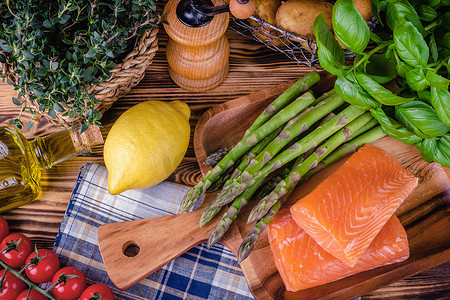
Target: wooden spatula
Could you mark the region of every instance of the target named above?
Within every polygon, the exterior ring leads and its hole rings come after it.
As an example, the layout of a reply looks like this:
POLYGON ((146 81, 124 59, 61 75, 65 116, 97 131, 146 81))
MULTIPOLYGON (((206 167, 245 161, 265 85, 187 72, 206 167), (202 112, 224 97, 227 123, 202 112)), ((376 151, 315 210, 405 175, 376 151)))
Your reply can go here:
MULTIPOLYGON (((216 218, 203 227, 199 227, 200 216, 203 211, 202 206, 198 209, 188 213, 131 221, 106 224, 99 227, 98 232, 98 242, 102 258, 111 281, 120 289, 126 289, 142 280, 166 264, 193 247, 207 240, 216 223, 216 218), (127 253, 129 248, 139 249, 137 255, 127 253)), ((236 231, 235 226, 222 242, 235 253, 242 241, 241 234, 232 234, 236 231)))

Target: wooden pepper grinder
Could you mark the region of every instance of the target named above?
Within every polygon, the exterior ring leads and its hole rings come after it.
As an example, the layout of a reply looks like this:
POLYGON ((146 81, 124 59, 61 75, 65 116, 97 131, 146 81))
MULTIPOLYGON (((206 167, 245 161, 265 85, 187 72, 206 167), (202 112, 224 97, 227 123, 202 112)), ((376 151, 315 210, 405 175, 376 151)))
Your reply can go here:
MULTIPOLYGON (((230 46, 225 34, 229 21, 229 11, 232 5, 222 5, 222 0, 212 0, 216 3, 205 0, 169 0, 165 8, 164 18, 167 23, 164 27, 170 38, 167 45, 166 54, 169 67, 169 73, 173 81, 181 88, 195 92, 200 92, 210 90, 221 84, 228 74, 230 46)), ((230 0, 235 2, 240 1, 252 3, 254 8, 254 0, 230 0)))

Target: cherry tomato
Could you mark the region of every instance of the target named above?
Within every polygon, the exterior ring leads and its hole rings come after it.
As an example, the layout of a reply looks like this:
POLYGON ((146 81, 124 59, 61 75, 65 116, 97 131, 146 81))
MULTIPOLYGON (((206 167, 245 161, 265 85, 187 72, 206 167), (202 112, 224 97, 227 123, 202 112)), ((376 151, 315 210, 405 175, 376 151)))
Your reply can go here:
POLYGON ((59 280, 61 275, 62 282, 55 285, 52 289, 54 295, 60 300, 75 300, 79 298, 86 286, 86 279, 83 273, 78 269, 74 267, 64 267, 56 272, 52 280, 52 284, 54 284, 59 280), (65 275, 66 276, 74 275, 78 277, 76 277, 64 280, 65 275))
POLYGON ((27 277, 32 281, 36 283, 43 283, 50 282, 57 271, 60 267, 60 263, 58 258, 56 254, 50 250, 44 249, 38 249, 37 254, 37 258, 35 252, 31 253, 28 257, 25 264, 31 263, 25 270, 27 277), (38 258, 43 258, 41 259, 38 262, 38 258))
POLYGON ((4 218, 0 216, 0 240, 3 240, 9 233, 9 227, 7 222, 4 218))
POLYGON ((13 268, 19 268, 25 264, 26 259, 33 250, 32 248, 32 244, 29 238, 23 234, 19 233, 12 233, 2 240, 0 244, 0 249, 4 249, 7 247, 12 247, 16 244, 16 249, 12 249, 8 251, 6 250, 0 253, 0 259, 7 264, 13 268))
MULTIPOLYGON (((32 289, 29 296, 28 300, 47 300, 48 298, 36 290, 32 289)), ((27 296, 29 291, 27 288, 26 290, 22 291, 16 299, 17 300, 27 300, 27 296)))
POLYGON ((81 300, 87 300, 91 299, 91 300, 95 299, 108 300, 113 300, 115 299, 114 295, 112 291, 107 285, 98 283, 90 286, 81 294, 80 299, 81 300))
MULTIPOLYGON (((3 282, 3 288, 0 294, 0 299, 3 300, 15 300, 20 293, 26 288, 26 283, 20 279, 10 272, 7 272, 7 273, 3 282)), ((0 273, 0 278, 2 277, 5 271, 6 270, 1 270, 0 273)))

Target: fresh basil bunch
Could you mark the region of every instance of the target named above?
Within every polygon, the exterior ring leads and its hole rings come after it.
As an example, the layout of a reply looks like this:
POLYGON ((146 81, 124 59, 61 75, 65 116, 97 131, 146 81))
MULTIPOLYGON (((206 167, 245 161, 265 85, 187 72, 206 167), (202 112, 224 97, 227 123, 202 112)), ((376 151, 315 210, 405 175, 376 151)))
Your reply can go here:
MULTIPOLYGON (((35 118, 36 112, 28 107, 22 96, 27 92, 31 94, 31 99, 39 103, 39 111, 55 118, 57 111, 69 117, 82 116, 85 120, 82 130, 91 124, 100 125, 101 113, 95 109, 98 100, 88 92, 89 87, 107 79, 111 76, 110 72, 127 52, 135 47, 138 37, 158 25, 160 17, 153 0, 116 0, 103 2, 95 0, 7 0, 0 2, 0 62, 14 66, 14 72, 19 76, 19 82, 14 86, 18 91, 18 98, 13 98, 13 102, 24 110, 29 109, 35 118)), ((19 117, 11 122, 21 128, 22 123, 19 117)), ((27 127, 31 127, 34 122, 30 121, 27 127)))
POLYGON ((370 32, 368 26, 355 8, 353 0, 339 0, 334 4, 332 20, 334 35, 328 28, 322 15, 318 16, 314 23, 314 32, 316 39, 320 64, 327 71, 337 76, 335 89, 347 102, 368 108, 381 125, 387 134, 403 142, 417 146, 425 161, 435 161, 445 166, 450 166, 450 95, 449 91, 450 49, 450 0, 411 1, 399 0, 372 0, 373 10, 380 24, 380 32, 370 32), (351 66, 345 63, 344 51, 341 44, 357 54, 351 66))

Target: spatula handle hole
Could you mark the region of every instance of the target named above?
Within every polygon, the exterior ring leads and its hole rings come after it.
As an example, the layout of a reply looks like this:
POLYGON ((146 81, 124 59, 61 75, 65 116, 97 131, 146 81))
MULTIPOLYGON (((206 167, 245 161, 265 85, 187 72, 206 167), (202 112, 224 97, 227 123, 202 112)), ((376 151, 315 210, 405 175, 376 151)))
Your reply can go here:
POLYGON ((140 249, 140 248, 137 242, 133 241, 128 241, 123 245, 122 250, 123 254, 128 257, 134 257, 139 253, 140 249))

